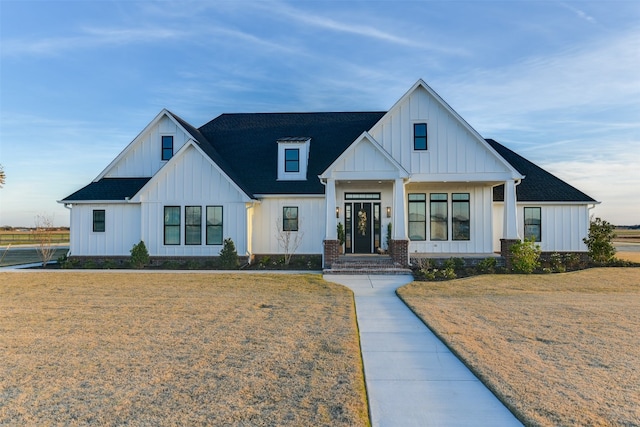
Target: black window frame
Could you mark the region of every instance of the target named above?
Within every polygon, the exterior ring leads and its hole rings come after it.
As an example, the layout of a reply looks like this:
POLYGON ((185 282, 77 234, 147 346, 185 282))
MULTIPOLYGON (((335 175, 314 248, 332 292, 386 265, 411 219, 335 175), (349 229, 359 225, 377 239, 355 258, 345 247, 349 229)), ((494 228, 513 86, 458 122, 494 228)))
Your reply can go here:
POLYGON ((412 241, 426 241, 427 237, 426 226, 427 222, 426 199, 426 193, 408 193, 408 221, 409 239, 412 241), (412 217, 412 212, 415 208, 421 208, 423 216, 422 220, 412 217), (412 232, 416 228, 416 224, 420 229, 422 238, 413 238, 417 235, 412 232), (422 224, 422 228, 418 225, 422 224))
POLYGON ((92 216, 92 232, 106 232, 106 211, 103 209, 94 209, 92 216))
POLYGON ((202 245, 202 206, 190 205, 184 207, 185 215, 185 223, 184 227, 185 231, 185 245, 193 246, 194 245, 202 245))
POLYGON ((181 206, 164 206, 164 214, 163 219, 164 229, 163 227, 164 233, 164 237, 163 241, 164 245, 172 245, 170 246, 180 245, 181 239, 181 206), (167 230, 175 230, 177 229, 178 233, 178 237, 177 242, 173 243, 167 243, 167 230), (178 220, 177 224, 173 223, 168 223, 167 211, 170 209, 173 210, 177 210, 178 216, 178 220))
POLYGON ((287 173, 300 173, 300 148, 284 148, 284 171, 287 173), (288 159, 288 153, 296 153, 295 159, 288 159))
POLYGON ((542 226, 541 207, 524 207, 523 209, 524 223, 524 238, 527 239, 533 236, 535 242, 541 242, 542 232, 542 226), (528 217, 527 212, 537 212, 537 218, 538 224, 532 223, 531 224, 531 220, 537 219, 533 217, 528 217), (531 227, 537 227, 537 235, 530 232, 531 227))
POLYGON ((219 205, 214 205, 210 206, 206 206, 206 245, 222 245, 224 239, 223 235, 224 217, 224 210, 223 206, 219 205), (215 212, 219 209, 220 215, 220 222, 210 224, 209 221, 210 216, 209 215, 210 210, 214 212, 214 220, 215 218, 215 212), (213 240, 214 234, 214 230, 219 230, 219 240, 213 240))
POLYGON ((448 201, 448 193, 430 193, 429 219, 430 223, 429 226, 430 230, 429 235, 431 241, 448 241, 448 220, 449 216, 448 201), (445 211, 444 219, 440 219, 436 216, 434 216, 434 211, 437 211, 436 207, 439 207, 444 205, 445 211), (434 237, 434 230, 444 230, 445 237, 434 237), (444 199, 440 197, 444 195, 444 199), (439 228, 435 226, 439 224, 439 228), (445 226, 442 226, 443 222, 445 226))
POLYGON ((452 201, 451 213, 452 223, 452 241, 470 241, 470 221, 471 217, 470 212, 470 193, 452 193, 451 197, 452 201), (457 208, 463 208, 466 207, 466 221, 458 219, 456 215, 457 208))
POLYGON ((428 148, 428 127, 426 122, 419 123, 413 123, 413 149, 416 151, 426 151, 428 148))
POLYGON ((170 160, 173 156, 174 138, 172 135, 161 135, 161 160, 166 161, 170 160))
POLYGON ((295 232, 299 231, 299 210, 297 206, 283 206, 283 219, 282 228, 285 232, 289 231, 290 232, 295 231, 295 232))

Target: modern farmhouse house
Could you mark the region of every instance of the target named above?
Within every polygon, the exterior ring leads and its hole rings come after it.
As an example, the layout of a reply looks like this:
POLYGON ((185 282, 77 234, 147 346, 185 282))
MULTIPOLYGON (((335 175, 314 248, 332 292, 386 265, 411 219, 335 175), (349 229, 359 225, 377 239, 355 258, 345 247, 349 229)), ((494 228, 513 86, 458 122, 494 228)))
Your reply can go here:
POLYGON ((337 260, 339 251, 349 254, 373 254, 389 250, 395 260, 405 266, 413 256, 482 257, 505 251, 509 244, 526 237, 534 237, 544 251, 584 252, 589 222, 589 209, 598 202, 491 139, 484 139, 421 79, 386 112, 343 112, 223 114, 197 129, 169 111, 163 110, 91 183, 60 201, 71 209, 70 255, 91 257, 128 256, 133 245, 144 240, 151 257, 217 257, 226 238, 232 238, 239 255, 283 254, 277 235, 284 232, 301 240, 295 254, 322 254, 325 268, 337 260), (339 222, 345 229, 345 243, 341 246, 336 232, 339 222), (385 238, 391 223, 391 240, 385 238))

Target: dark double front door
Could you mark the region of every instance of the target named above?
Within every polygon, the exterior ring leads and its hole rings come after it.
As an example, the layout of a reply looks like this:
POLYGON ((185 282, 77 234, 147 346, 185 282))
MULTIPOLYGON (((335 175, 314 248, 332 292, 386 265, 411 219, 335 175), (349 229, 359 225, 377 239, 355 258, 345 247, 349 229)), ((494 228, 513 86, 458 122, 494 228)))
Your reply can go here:
POLYGON ((345 205, 345 233, 346 237, 345 248, 345 253, 368 254, 375 253, 376 249, 380 246, 380 203, 370 202, 347 202, 345 205))

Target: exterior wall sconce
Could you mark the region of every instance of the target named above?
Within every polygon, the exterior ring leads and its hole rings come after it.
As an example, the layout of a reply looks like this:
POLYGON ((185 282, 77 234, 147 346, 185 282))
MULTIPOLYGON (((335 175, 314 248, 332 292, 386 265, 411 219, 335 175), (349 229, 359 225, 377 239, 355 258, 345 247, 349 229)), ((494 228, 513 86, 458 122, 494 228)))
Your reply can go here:
POLYGON ((336 218, 340 218, 340 207, 336 207, 336 218))
POLYGON ((391 208, 392 207, 388 206, 386 208, 386 214, 387 218, 391 218, 391 208))

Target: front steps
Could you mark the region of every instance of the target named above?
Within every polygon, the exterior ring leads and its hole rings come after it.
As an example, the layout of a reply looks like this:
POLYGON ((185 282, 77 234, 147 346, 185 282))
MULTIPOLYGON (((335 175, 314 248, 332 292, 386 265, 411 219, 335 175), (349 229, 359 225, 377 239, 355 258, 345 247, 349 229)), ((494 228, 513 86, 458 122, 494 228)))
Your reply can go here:
POLYGON ((389 275, 412 274, 411 270, 394 263, 391 257, 382 255, 341 255, 335 263, 328 269, 323 269, 323 274, 359 275, 357 274, 368 275, 389 275))

